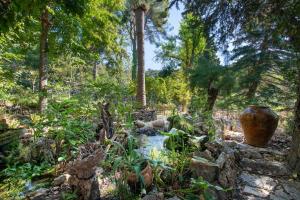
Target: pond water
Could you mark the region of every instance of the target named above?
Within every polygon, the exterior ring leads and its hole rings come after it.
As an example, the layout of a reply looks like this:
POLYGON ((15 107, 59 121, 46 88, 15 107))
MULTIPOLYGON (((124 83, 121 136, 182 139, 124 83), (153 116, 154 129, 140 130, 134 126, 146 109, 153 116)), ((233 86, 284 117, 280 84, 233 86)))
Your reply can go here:
POLYGON ((168 137, 169 136, 159 135, 153 136, 139 135, 138 138, 140 142, 140 147, 137 151, 143 155, 148 158, 151 157, 151 152, 159 152, 163 150, 164 148, 164 142, 168 137))

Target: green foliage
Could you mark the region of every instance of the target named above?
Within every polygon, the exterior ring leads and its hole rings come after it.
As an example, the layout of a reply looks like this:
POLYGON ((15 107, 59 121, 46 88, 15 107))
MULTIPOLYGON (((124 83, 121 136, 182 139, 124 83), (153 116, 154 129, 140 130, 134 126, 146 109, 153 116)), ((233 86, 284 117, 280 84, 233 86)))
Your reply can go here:
POLYGON ((37 119, 33 125, 33 129, 35 130, 35 137, 38 138, 42 136, 51 138, 56 141, 56 148, 61 150, 63 152, 56 152, 60 154, 56 157, 63 157, 66 159, 71 159, 66 155, 76 156, 77 149, 80 144, 86 143, 94 139, 95 131, 91 123, 91 121, 93 114, 89 109, 88 105, 79 104, 81 103, 76 99, 71 99, 60 102, 50 104, 49 107, 45 113, 37 119), (47 126, 47 131, 44 130, 47 126))
POLYGON ((192 134, 193 134, 194 130, 194 128, 192 122, 182 115, 173 115, 168 118, 168 120, 170 123, 169 129, 175 128, 179 130, 181 130, 187 133, 192 134))
POLYGON ((190 13, 188 13, 181 24, 179 34, 181 41, 181 47, 179 53, 180 57, 182 61, 182 64, 181 64, 184 69, 188 69, 192 67, 194 63, 197 59, 203 52, 206 46, 206 39, 204 35, 204 28, 200 18, 190 13))
POLYGON ((76 193, 76 191, 71 193, 63 192, 62 193, 62 200, 74 200, 78 199, 78 197, 76 193))
MULTIPOLYGON (((26 188, 26 184, 32 180, 34 178, 42 175, 50 171, 51 170, 51 166, 47 163, 42 163, 39 165, 34 165, 30 163, 25 163, 19 166, 16 162, 13 166, 8 167, 0 173, 0 175, 3 180, 0 185, 0 188, 2 192, 0 194, 1 199, 23 199, 22 194, 26 188)), ((41 186, 37 185, 32 189, 36 189, 41 186)))

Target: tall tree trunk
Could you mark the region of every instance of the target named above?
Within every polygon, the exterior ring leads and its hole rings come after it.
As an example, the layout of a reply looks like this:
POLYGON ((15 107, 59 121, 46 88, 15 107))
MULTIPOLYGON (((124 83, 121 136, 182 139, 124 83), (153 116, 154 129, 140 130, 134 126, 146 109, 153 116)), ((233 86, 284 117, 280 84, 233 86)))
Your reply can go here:
POLYGON ((136 80, 137 76, 137 44, 136 35, 135 33, 132 39, 132 80, 136 80))
POLYGON ((259 84, 259 81, 253 81, 250 85, 250 86, 246 94, 247 99, 249 100, 254 98, 259 84))
POLYGON ((298 82, 297 95, 297 100, 295 106, 294 113, 295 111, 294 118, 294 128, 292 138, 292 145, 289 157, 289 163, 292 168, 293 169, 297 172, 300 173, 300 65, 299 67, 300 62, 298 60, 298 79, 297 77, 298 82))
POLYGON ((98 72, 98 66, 96 60, 93 67, 93 80, 96 80, 98 72))
POLYGON ((47 8, 42 9, 41 18, 41 29, 40 44, 39 73, 39 111, 42 112, 47 108, 47 86, 48 76, 47 72, 48 52, 48 35, 50 23, 49 22, 49 14, 47 8))
POLYGON ((137 60, 138 65, 137 82, 137 97, 136 95, 137 102, 139 107, 146 107, 146 101, 145 84, 145 80, 144 51, 144 31, 145 9, 142 5, 135 10, 135 13, 136 29, 137 41, 137 60))
POLYGON ((219 89, 212 87, 210 87, 207 92, 208 92, 207 106, 205 110, 206 111, 212 111, 216 101, 219 93, 219 89))
POLYGON ((136 80, 137 76, 137 43, 136 26, 135 17, 133 17, 130 21, 130 28, 129 32, 132 48, 132 67, 131 76, 132 80, 136 80))

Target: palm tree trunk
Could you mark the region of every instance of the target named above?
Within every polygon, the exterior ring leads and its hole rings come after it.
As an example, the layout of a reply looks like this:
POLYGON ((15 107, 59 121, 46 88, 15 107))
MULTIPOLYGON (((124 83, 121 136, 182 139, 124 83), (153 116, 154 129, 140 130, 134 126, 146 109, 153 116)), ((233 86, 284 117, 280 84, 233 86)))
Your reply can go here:
POLYGON ((298 79, 297 100, 295 105, 294 124, 294 128, 292 138, 292 145, 289 157, 289 163, 292 169, 293 169, 298 173, 300 173, 300 66, 298 66, 298 79))
POLYGON ((136 34, 135 34, 132 41, 132 80, 136 80, 137 76, 137 49, 136 38, 136 34))
POLYGON ((135 17, 133 17, 130 21, 130 27, 129 34, 131 42, 132 48, 132 72, 131 70, 132 75, 132 77, 131 75, 132 80, 136 80, 137 74, 137 43, 136 26, 135 17))
POLYGON ((48 52, 48 40, 49 24, 50 26, 49 19, 49 15, 48 11, 45 7, 42 11, 41 16, 41 27, 40 46, 40 50, 39 71, 39 111, 42 112, 47 108, 47 85, 48 77, 47 72, 48 52))
POLYGON ((137 61, 138 65, 137 80, 137 97, 136 95, 137 102, 139 107, 146 107, 146 102, 145 83, 145 77, 144 48, 144 27, 145 13, 145 9, 141 6, 142 7, 138 7, 135 11, 136 28, 137 42, 137 61))

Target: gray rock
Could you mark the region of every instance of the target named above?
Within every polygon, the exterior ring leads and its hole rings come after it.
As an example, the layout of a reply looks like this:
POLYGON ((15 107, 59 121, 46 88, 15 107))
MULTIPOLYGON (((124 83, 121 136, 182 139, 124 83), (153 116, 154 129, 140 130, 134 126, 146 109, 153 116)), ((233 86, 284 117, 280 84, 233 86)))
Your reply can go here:
POLYGON ((54 185, 52 186, 58 186, 62 184, 66 181, 66 177, 63 173, 63 175, 61 175, 57 177, 54 179, 52 184, 54 185))
POLYGON ((297 182, 288 182, 284 184, 283 183, 283 187, 286 192, 295 199, 300 199, 300 184, 299 182, 295 183, 297 182))
POLYGON ((246 196, 242 199, 247 200, 263 200, 266 198, 260 198, 256 196, 246 196))
POLYGON ((30 200, 44 200, 46 197, 49 190, 44 188, 41 188, 29 194, 28 196, 30 200))
POLYGON ((270 192, 266 190, 262 189, 260 189, 248 186, 245 186, 243 192, 245 194, 249 194, 260 197, 265 198, 269 196, 270 192))
POLYGON ((163 193, 151 193, 153 194, 149 194, 143 197, 142 200, 163 200, 164 198, 164 197, 163 193))
POLYGON ((277 176, 282 176, 289 175, 289 171, 287 167, 284 163, 275 161, 269 161, 262 159, 258 159, 254 160, 246 158, 242 158, 241 162, 240 163, 241 167, 246 168, 244 169, 249 168, 251 172, 252 171, 256 173, 260 171, 261 173, 266 174, 274 174, 275 171, 277 176))
POLYGON ((146 122, 153 121, 157 119, 157 115, 155 110, 150 110, 142 109, 137 112, 132 113, 132 116, 134 120, 140 120, 146 122))
POLYGON ((149 136, 154 136, 158 134, 160 132, 158 131, 154 128, 152 127, 147 126, 140 128, 135 131, 139 134, 143 134, 149 136))
POLYGON ((244 172, 240 175, 239 179, 240 178, 241 179, 243 183, 249 186, 259 188, 266 190, 271 191, 275 188, 277 184, 275 180, 270 177, 264 176, 259 176, 251 174, 244 172))
POLYGON ((239 152, 241 157, 245 158, 254 159, 260 159, 264 157, 257 151, 251 148, 248 149, 241 149, 239 152))
POLYGON ((274 194, 271 194, 270 197, 271 200, 292 200, 293 198, 286 193, 285 193, 283 189, 279 189, 275 191, 274 194))
POLYGON ((201 176, 206 180, 210 182, 215 180, 216 178, 217 173, 218 169, 218 165, 203 158, 197 157, 193 158, 191 160, 190 168, 197 177, 201 176))
POLYGON ((200 157, 201 157, 213 162, 214 161, 216 160, 212 157, 212 153, 207 149, 205 151, 199 152, 195 152, 194 155, 200 157))
POLYGON ((181 199, 176 196, 174 196, 174 197, 166 199, 167 200, 179 200, 181 199))
POLYGON ((232 187, 236 185, 237 176, 238 172, 238 167, 236 163, 236 159, 235 158, 234 153, 224 154, 226 153, 222 152, 216 162, 218 165, 219 166, 218 181, 221 185, 223 187, 227 188, 232 187))

